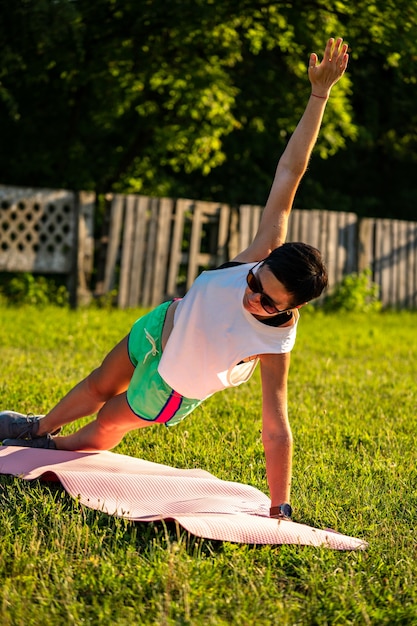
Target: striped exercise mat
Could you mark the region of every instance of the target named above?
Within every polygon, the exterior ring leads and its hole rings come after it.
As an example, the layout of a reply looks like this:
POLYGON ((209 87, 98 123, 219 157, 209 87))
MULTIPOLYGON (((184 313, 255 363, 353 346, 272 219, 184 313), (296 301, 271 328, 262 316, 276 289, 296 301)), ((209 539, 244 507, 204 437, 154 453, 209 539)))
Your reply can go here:
POLYGON ((292 544, 327 547, 338 550, 364 550, 367 546, 366 541, 327 530, 322 530, 291 521, 282 521, 269 518, 270 500, 264 493, 249 485, 222 480, 202 469, 180 469, 112 452, 73 452, 16 447, 0 447, 0 473, 11 475, 28 480, 37 479, 58 480, 69 494, 79 500, 83 505, 102 512, 140 522, 149 522, 161 520, 175 520, 186 530, 195 535, 209 539, 252 544, 292 544))

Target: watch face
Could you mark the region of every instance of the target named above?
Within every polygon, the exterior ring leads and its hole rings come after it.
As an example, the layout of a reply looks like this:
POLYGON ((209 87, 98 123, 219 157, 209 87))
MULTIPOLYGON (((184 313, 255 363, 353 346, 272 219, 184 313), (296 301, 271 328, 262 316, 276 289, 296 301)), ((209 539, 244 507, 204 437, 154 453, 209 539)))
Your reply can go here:
POLYGON ((290 505, 291 504, 285 503, 280 506, 281 513, 286 517, 288 517, 290 518, 292 514, 292 509, 290 505))

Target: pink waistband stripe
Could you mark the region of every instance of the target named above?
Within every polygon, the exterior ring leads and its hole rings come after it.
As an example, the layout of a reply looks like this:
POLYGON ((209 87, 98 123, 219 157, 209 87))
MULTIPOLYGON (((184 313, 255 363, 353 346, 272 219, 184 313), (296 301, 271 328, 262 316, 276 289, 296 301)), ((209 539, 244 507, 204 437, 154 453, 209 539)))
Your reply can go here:
POLYGON ((168 400, 155 420, 152 420, 156 423, 161 423, 165 424, 171 419, 172 419, 181 406, 183 397, 177 393, 173 390, 168 400))

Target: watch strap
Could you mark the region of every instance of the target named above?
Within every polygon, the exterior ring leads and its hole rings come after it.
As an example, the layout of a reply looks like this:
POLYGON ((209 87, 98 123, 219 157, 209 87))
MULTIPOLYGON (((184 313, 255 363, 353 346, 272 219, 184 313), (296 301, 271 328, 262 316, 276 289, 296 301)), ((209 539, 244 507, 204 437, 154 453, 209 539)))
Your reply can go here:
POLYGON ((270 517, 280 519, 285 519, 290 520, 292 515, 292 508, 290 504, 288 503, 281 503, 280 505, 276 506, 270 508, 270 517))

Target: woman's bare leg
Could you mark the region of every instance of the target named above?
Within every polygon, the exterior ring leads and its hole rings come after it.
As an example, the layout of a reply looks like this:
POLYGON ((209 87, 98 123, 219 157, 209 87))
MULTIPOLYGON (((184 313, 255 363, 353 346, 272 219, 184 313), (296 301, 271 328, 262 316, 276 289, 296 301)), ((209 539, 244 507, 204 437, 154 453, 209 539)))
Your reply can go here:
POLYGON ((116 446, 127 432, 140 428, 149 426, 153 423, 140 418, 130 409, 126 399, 126 392, 112 398, 104 404, 98 413, 97 418, 73 434, 66 436, 56 436, 54 439, 57 449, 68 450, 108 450, 116 446))
POLYGON ((39 422, 39 426, 36 436, 41 436, 55 431, 61 426, 72 422, 82 417, 94 414, 102 408, 106 402, 126 391, 134 371, 134 367, 129 358, 127 346, 127 336, 121 342, 117 344, 105 358, 100 366, 79 383, 43 418, 39 422))

